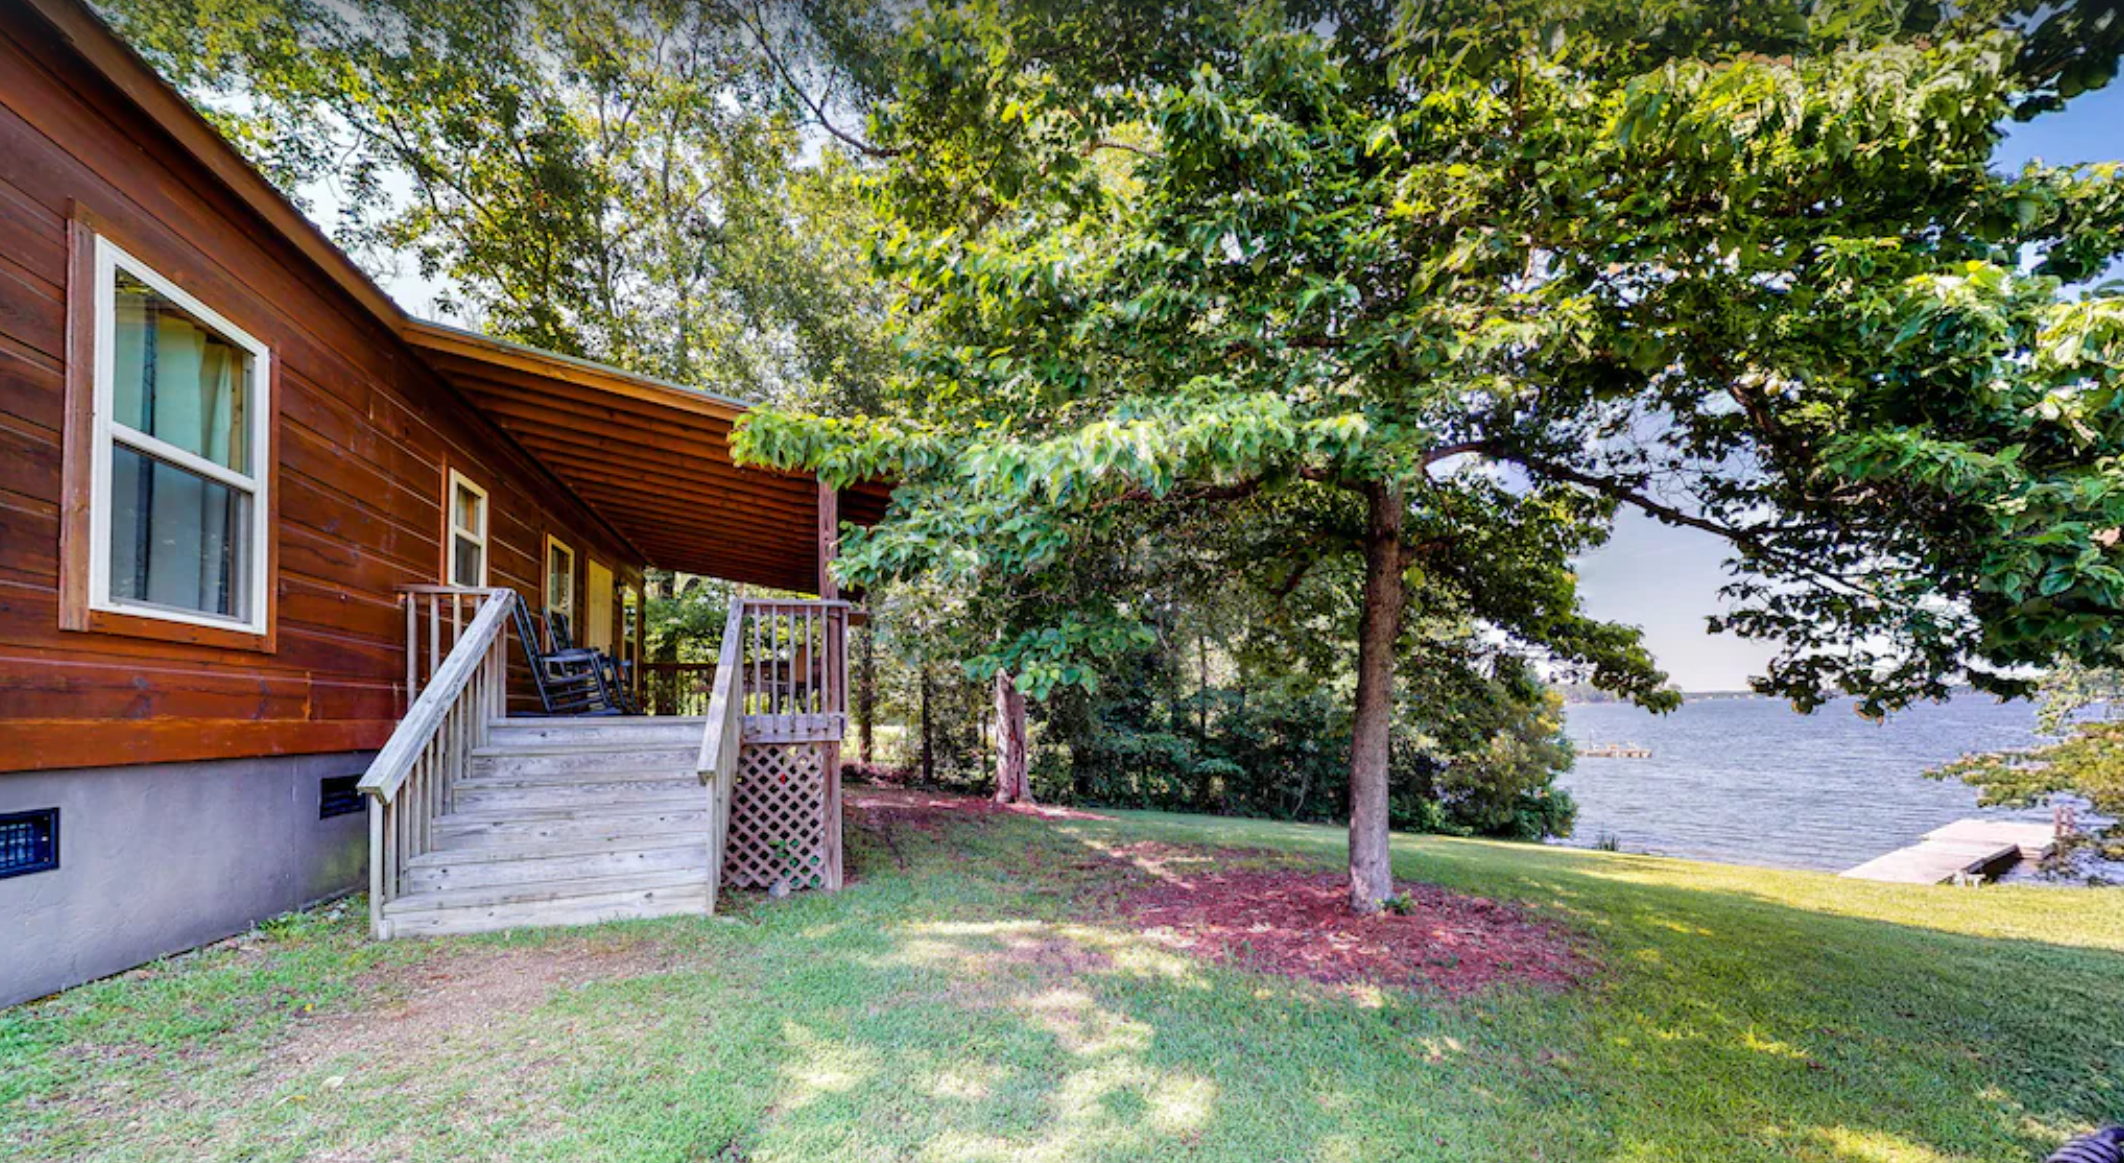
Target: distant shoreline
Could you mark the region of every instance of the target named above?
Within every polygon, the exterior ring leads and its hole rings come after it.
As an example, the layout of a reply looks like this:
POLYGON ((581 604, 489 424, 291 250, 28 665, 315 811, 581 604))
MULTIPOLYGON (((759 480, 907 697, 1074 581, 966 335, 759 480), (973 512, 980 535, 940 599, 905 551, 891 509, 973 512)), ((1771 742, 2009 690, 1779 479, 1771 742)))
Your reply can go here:
MULTIPOLYGON (((1764 695, 1750 690, 1731 691, 1690 691, 1680 692, 1683 703, 1713 701, 1774 700, 1775 696, 1764 695)), ((1565 706, 1603 705, 1625 703, 1630 700, 1600 692, 1573 691, 1564 693, 1565 706)))
MULTIPOLYGON (((1785 701, 1781 696, 1767 695, 1751 690, 1712 690, 1708 691, 1684 691, 1679 694, 1684 703, 1729 701, 1785 701)), ((1605 692, 1581 687, 1561 688, 1564 705, 1569 706, 1590 706, 1628 703, 1632 700, 1605 692)), ((1950 698, 1979 694, 1972 687, 1960 686, 1950 692, 1950 698)), ((1998 701, 1994 696, 1983 696, 1998 701)), ((1837 696, 1844 699, 1852 696, 1837 696)))

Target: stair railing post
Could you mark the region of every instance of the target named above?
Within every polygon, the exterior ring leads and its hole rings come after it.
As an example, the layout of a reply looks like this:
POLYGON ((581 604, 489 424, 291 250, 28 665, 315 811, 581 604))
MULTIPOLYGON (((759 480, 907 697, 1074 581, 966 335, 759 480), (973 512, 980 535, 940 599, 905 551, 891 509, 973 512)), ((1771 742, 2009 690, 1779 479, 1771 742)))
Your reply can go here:
POLYGON ((506 633, 512 595, 506 590, 421 586, 406 588, 408 709, 360 782, 360 791, 370 798, 370 885, 372 934, 381 939, 391 936, 387 905, 404 893, 410 860, 434 848, 436 820, 453 809, 457 781, 468 765, 471 750, 484 742, 496 688, 506 684, 506 633), (419 686, 420 604, 427 604, 426 635, 430 653, 425 687, 419 686), (451 641, 447 657, 441 653, 442 601, 451 601, 451 641), (473 598, 476 608, 468 624, 462 615, 466 597, 473 598), (498 658, 501 682, 493 683, 498 658))

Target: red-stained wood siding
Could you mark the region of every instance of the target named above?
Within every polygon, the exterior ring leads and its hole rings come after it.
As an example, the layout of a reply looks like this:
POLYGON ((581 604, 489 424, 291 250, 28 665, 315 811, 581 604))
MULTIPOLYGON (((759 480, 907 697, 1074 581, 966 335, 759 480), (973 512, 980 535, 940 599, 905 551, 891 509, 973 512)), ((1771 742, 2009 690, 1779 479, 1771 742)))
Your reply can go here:
MULTIPOLYGON (((404 618, 395 587, 441 581, 444 482, 453 467, 489 490, 491 582, 540 601, 542 539, 550 531, 615 567, 625 585, 639 579, 638 556, 448 385, 381 320, 271 228, 22 5, 0 5, 0 771, 348 750, 381 746, 404 708, 404 618), (68 220, 79 206, 140 257, 269 345, 279 365, 276 630, 272 653, 60 629, 60 535, 67 364, 68 220)), ((512 685, 527 691, 520 652, 512 685)))

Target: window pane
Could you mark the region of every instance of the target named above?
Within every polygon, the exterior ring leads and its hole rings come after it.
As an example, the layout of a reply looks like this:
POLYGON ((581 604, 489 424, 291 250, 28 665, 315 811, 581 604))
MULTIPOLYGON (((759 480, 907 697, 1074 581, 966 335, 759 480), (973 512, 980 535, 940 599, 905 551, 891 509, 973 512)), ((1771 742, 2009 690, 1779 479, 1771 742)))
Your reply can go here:
POLYGON ((250 474, 247 413, 252 356, 143 283, 120 270, 116 278, 113 416, 117 422, 241 473, 250 474))
POLYGON ((547 608, 572 614, 572 599, 573 565, 572 556, 558 544, 549 544, 549 556, 547 586, 547 608))
POLYGON ((249 619, 248 570, 251 497, 245 493, 145 455, 123 445, 112 446, 111 598, 114 602, 148 604, 245 620, 249 619))
POLYGON ((461 485, 456 486, 453 504, 453 527, 478 536, 482 530, 481 510, 484 500, 479 494, 461 485))
POLYGON ((478 541, 459 535, 453 535, 452 568, 451 585, 478 587, 484 584, 482 565, 483 548, 478 541))

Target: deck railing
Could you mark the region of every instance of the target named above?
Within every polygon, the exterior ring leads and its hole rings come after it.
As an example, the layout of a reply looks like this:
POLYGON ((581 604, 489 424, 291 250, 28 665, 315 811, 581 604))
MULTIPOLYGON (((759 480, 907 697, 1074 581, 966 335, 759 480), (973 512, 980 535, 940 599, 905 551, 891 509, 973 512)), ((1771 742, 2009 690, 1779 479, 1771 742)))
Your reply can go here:
POLYGON ((710 892, 712 910, 728 857, 740 882, 765 887, 763 880, 782 875, 830 890, 841 884, 840 806, 837 756, 846 721, 846 630, 855 613, 851 603, 834 600, 734 599, 725 626, 696 769, 709 792, 712 830, 710 892), (751 820, 736 852, 730 851, 733 814, 751 820), (804 754, 795 764, 801 779, 791 779, 789 766, 778 767, 773 752, 804 754))
POLYGON ((738 605, 744 616, 745 660, 744 693, 745 739, 766 742, 841 738, 846 732, 846 631, 853 606, 839 600, 742 600, 738 605))
POLYGON ((663 716, 700 716, 706 714, 713 693, 717 669, 715 662, 668 662, 650 661, 639 664, 642 709, 649 714, 663 716))
POLYGON ((359 783, 359 790, 374 800, 370 813, 370 900, 372 932, 379 938, 388 936, 383 907, 402 893, 410 861, 431 849, 434 821, 453 810, 456 784, 469 770, 474 749, 486 745, 489 722, 506 714, 507 627, 516 596, 511 590, 420 586, 402 590, 407 607, 409 710, 359 783), (425 683, 411 696, 423 672, 418 662, 424 638, 426 647, 425 683))
POLYGON ((514 595, 506 589, 431 585, 399 586, 406 622, 406 697, 409 708, 424 686, 429 683, 487 599, 497 595, 514 595))

